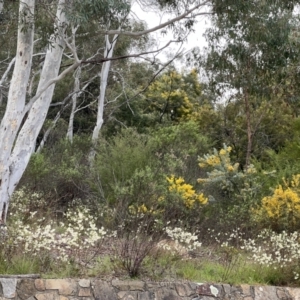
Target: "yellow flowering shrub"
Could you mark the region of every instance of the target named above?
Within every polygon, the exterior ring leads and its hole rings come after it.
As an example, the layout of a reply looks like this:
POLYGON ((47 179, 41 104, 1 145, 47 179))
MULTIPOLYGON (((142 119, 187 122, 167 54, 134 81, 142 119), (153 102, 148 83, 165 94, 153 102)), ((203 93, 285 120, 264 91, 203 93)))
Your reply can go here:
POLYGON ((198 103, 198 99, 202 92, 198 77, 197 71, 195 69, 185 74, 181 74, 175 71, 171 71, 164 74, 157 78, 149 87, 147 91, 146 96, 150 104, 147 110, 152 112, 154 111, 159 112, 159 116, 163 113, 170 116, 171 120, 180 121, 188 121, 186 120, 196 119, 193 117, 199 106, 198 103))
POLYGON ((220 213, 226 222, 236 225, 239 219, 248 220, 253 216, 249 212, 260 197, 258 195, 261 185, 255 166, 251 165, 245 170, 239 169, 239 164, 232 161, 230 156, 232 149, 231 147, 224 144, 220 150, 214 149, 212 153, 201 156, 198 160, 200 168, 204 171, 208 172, 196 181, 202 185, 203 192, 208 196, 212 206, 222 206, 220 213))
POLYGON ((221 185, 226 188, 231 184, 228 181, 228 175, 241 175, 239 172, 239 163, 231 164, 230 153, 232 149, 229 145, 228 147, 224 144, 223 148, 218 151, 215 148, 213 154, 207 154, 202 157, 199 157, 198 162, 199 160, 199 167, 205 169, 212 169, 212 171, 208 173, 208 178, 199 178, 198 181, 200 183, 209 183, 213 180, 221 181, 221 185))
POLYGON ((192 185, 185 183, 185 180, 181 177, 177 178, 173 175, 169 177, 167 177, 167 181, 169 182, 169 190, 170 192, 174 192, 178 194, 183 198, 184 204, 187 208, 193 208, 196 202, 202 205, 206 204, 208 202, 208 198, 205 197, 203 193, 198 194, 195 190, 192 185))
POLYGON ((137 207, 138 214, 139 213, 145 213, 149 211, 145 204, 143 204, 137 207))
POLYGON ((238 168, 238 165, 232 166, 230 161, 230 157, 229 155, 232 150, 233 149, 229 146, 224 145, 224 147, 218 152, 215 148, 214 150, 214 154, 210 155, 210 154, 203 155, 205 156, 199 158, 199 166, 202 168, 211 167, 215 167, 223 165, 230 171, 232 171, 238 168))
POLYGON ((254 209, 253 211, 255 218, 266 221, 266 219, 277 228, 285 227, 289 227, 291 229, 299 222, 300 218, 300 174, 292 175, 292 180, 290 181, 283 179, 283 184, 278 185, 275 189, 272 195, 264 197, 261 201, 261 205, 258 209, 254 209))
MULTIPOLYGON (((151 214, 156 215, 163 212, 163 210, 161 209, 151 207, 147 207, 144 203, 140 205, 130 205, 128 208, 130 214, 133 215, 138 215, 151 214)), ((160 201, 159 198, 158 201, 160 201)))
MULTIPOLYGON (((191 184, 187 184, 182 177, 176 177, 173 175, 166 178, 169 185, 168 190, 171 194, 175 193, 179 195, 183 201, 179 203, 181 207, 183 205, 188 209, 192 208, 197 204, 204 205, 208 203, 208 198, 202 193, 197 193, 191 184)), ((165 206, 169 202, 167 193, 163 196, 156 196, 154 201, 154 199, 146 202, 148 203, 136 204, 130 205, 128 208, 130 215, 142 215, 146 214, 157 215, 165 212, 165 206)))

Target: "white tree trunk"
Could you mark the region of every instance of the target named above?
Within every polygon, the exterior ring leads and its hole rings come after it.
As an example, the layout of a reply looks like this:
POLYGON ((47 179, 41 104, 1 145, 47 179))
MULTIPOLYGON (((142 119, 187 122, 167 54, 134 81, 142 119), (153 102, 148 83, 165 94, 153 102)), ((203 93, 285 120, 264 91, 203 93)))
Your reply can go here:
MULTIPOLYGON (((29 28, 23 32, 19 30, 21 34, 27 37, 25 41, 22 36, 17 38, 25 49, 18 47, 16 62, 8 100, 8 106, 4 118, 1 123, 0 132, 1 141, 5 142, 1 144, 0 165, 0 221, 5 222, 9 200, 24 172, 27 166, 32 153, 34 151, 36 139, 45 120, 52 98, 55 84, 50 85, 33 104, 24 123, 17 136, 16 136, 24 116, 26 90, 30 72, 33 40, 33 27, 29 26, 29 28), (21 72, 26 65, 26 74, 21 72), (28 36, 30 32, 30 40, 28 36)), ((46 55, 45 60, 37 90, 37 94, 47 86, 49 80, 54 79, 58 75, 65 44, 61 35, 56 35, 49 46, 46 55)), ((62 34, 67 23, 64 11, 64 7, 65 0, 59 0, 59 3, 56 17, 57 19, 56 30, 62 34)), ((19 5, 22 6, 34 7, 34 0, 26 0, 19 5)))
POLYGON ((73 131, 74 119, 76 111, 77 103, 77 99, 79 94, 80 88, 80 82, 81 72, 81 68, 79 67, 76 71, 75 75, 74 88, 74 92, 72 96, 72 106, 69 121, 67 134, 67 138, 72 144, 73 140, 73 131))
POLYGON ((0 125, 0 139, 1 143, 0 148, 0 222, 5 222, 10 194, 10 176, 11 154, 16 136, 23 118, 23 111, 25 107, 25 102, 27 86, 30 74, 32 61, 34 28, 32 19, 31 18, 34 14, 35 0, 24 0, 20 2, 19 12, 20 20, 18 31, 18 39, 15 66, 10 85, 8 96, 8 101, 5 113, 0 125), (29 24, 24 31, 24 21, 22 24, 21 19, 24 19, 25 13, 27 16, 25 22, 29 24))
MULTIPOLYGON (((43 125, 47 115, 54 92, 55 84, 52 84, 34 103, 29 112, 25 122, 18 136, 12 155, 12 166, 10 182, 10 193, 12 193, 24 172, 26 168, 32 153, 34 152, 35 148, 36 139, 43 125)), ((37 91, 37 93, 44 88, 50 79, 58 76, 65 44, 63 38, 61 37, 64 33, 67 22, 64 9, 65 0, 59 0, 58 8, 56 17, 58 21, 57 27, 61 32, 61 34, 53 38, 53 43, 48 47, 37 91)))
MULTIPOLYGON (((97 119, 96 124, 93 131, 92 138, 92 142, 94 146, 95 146, 99 136, 99 133, 103 124, 104 104, 107 85, 107 81, 109 73, 111 63, 110 59, 102 64, 101 72, 99 73, 100 81, 100 92, 98 98, 97 119)), ((114 48, 116 44, 118 37, 118 35, 114 35, 114 37, 112 43, 110 43, 108 34, 105 37, 105 45, 104 58, 111 58, 113 55, 114 48)), ((89 156, 90 163, 92 163, 94 159, 96 153, 95 151, 95 147, 92 147, 89 156)))
MULTIPOLYGON (((98 97, 98 103, 97 120, 96 125, 94 128, 92 138, 93 143, 96 143, 97 139, 98 139, 100 130, 103 124, 103 119, 104 107, 105 97, 107 85, 107 81, 111 63, 110 59, 109 61, 104 62, 102 65, 101 71, 99 75, 100 79, 100 93, 98 97)), ((110 43, 108 35, 105 36, 106 46, 105 44, 104 58, 111 58, 113 55, 114 48, 116 44, 119 35, 115 35, 113 39, 112 43, 110 43)))

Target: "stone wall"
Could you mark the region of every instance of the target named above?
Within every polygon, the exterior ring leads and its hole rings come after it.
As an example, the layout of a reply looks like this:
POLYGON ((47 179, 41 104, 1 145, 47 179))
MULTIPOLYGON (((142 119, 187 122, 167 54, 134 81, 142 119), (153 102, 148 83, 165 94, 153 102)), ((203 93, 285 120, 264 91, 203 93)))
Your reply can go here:
POLYGON ((290 288, 266 286, 256 286, 242 285, 234 286, 227 284, 216 284, 184 282, 147 282, 139 280, 129 280, 125 281, 115 280, 108 281, 97 279, 52 279, 30 278, 19 276, 6 276, 0 278, 0 300, 6 300, 10 299, 21 300, 77 300, 77 299, 90 300, 178 300, 182 299, 187 300, 193 299, 194 300, 222 300, 242 300, 300 300, 300 288, 290 288))

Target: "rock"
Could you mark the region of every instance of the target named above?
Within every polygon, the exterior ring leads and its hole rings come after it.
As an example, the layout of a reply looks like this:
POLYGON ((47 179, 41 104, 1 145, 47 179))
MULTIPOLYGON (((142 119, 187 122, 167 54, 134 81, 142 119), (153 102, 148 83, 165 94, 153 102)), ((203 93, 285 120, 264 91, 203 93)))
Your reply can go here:
POLYGON ((79 291, 78 296, 85 297, 92 296, 90 288, 80 288, 79 291))
POLYGON ((112 286, 110 286, 107 282, 99 280, 96 280, 92 282, 93 291, 95 299, 100 300, 118 300, 118 298, 112 286))
POLYGON ((286 288, 286 289, 292 298, 294 300, 300 300, 300 288, 286 288))
POLYGON ((112 280, 112 286, 116 287, 118 290, 123 291, 144 291, 145 289, 145 282, 138 280, 128 280, 122 281, 116 280, 112 280))
POLYGON ((129 292, 121 291, 118 294, 118 299, 127 300, 138 300, 138 292, 134 292, 128 291, 129 292))
POLYGON ((77 285, 75 280, 69 279, 46 279, 45 282, 45 287, 48 291, 48 289, 53 290, 58 290, 59 294, 62 295, 75 295, 77 289, 77 285))
POLYGON ((195 290, 192 290, 189 285, 181 283, 175 283, 175 288, 179 296, 183 297, 187 297, 196 296, 195 290))
POLYGON ((80 287, 81 287, 85 288, 90 287, 91 282, 89 281, 91 280, 85 279, 80 279, 78 283, 80 287))
POLYGON ((183 298, 179 296, 178 295, 175 291, 166 288, 162 288, 154 292, 155 296, 155 299, 170 300, 182 300, 183 298))
POLYGON ((35 282, 35 288, 40 291, 44 291, 45 289, 45 284, 43 279, 36 279, 35 282))
POLYGON ((199 284, 197 288, 197 291, 198 295, 203 296, 211 296, 218 297, 220 292, 219 292, 218 288, 217 288, 211 284, 207 283, 203 283, 205 284, 199 284))
POLYGON ((60 300, 60 299, 59 295, 55 292, 49 292, 51 293, 47 292, 49 293, 44 293, 35 295, 35 298, 38 300, 60 300))
POLYGON ((15 297, 16 296, 16 292, 17 280, 16 278, 0 278, 0 280, 2 287, 2 292, 4 297, 10 299, 15 297))
POLYGON ((254 288, 255 300, 274 300, 278 299, 277 296, 276 292, 276 288, 272 286, 257 286, 254 288))
POLYGON ((20 279, 18 282, 17 287, 17 291, 19 298, 23 300, 27 300, 30 297, 35 295, 36 291, 34 280, 30 279, 20 279))

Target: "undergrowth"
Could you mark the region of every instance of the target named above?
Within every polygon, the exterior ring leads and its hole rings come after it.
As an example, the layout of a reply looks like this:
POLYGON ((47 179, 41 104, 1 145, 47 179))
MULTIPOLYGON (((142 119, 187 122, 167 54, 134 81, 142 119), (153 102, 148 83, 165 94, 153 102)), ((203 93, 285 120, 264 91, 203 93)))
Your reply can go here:
POLYGON ((15 192, 11 200, 8 225, 0 227, 0 273, 9 274, 40 273, 44 278, 93 276, 97 277, 142 278, 154 280, 166 280, 185 279, 195 281, 283 285, 300 286, 300 237, 298 233, 298 204, 300 197, 299 174, 287 179, 278 179, 273 189, 265 189, 264 181, 275 175, 273 171, 259 172, 253 164, 244 170, 231 157, 232 147, 224 145, 222 149, 200 155, 198 159, 199 165, 198 169, 188 167, 195 162, 196 148, 190 153, 183 143, 177 147, 170 135, 155 136, 152 141, 134 132, 126 132, 99 146, 101 151, 92 168, 81 168, 77 163, 79 158, 84 161, 84 153, 66 153, 70 162, 56 170, 43 155, 35 158, 35 181, 41 175, 43 188, 25 184, 15 192), (65 180, 59 190, 51 187, 48 179, 61 171, 61 181, 65 180), (165 149, 160 142, 161 138, 168 139, 168 145, 174 149, 165 149), (63 191, 72 190, 73 183, 77 188, 76 192, 62 197, 63 191), (135 152, 130 151, 130 147, 135 148, 135 152))

